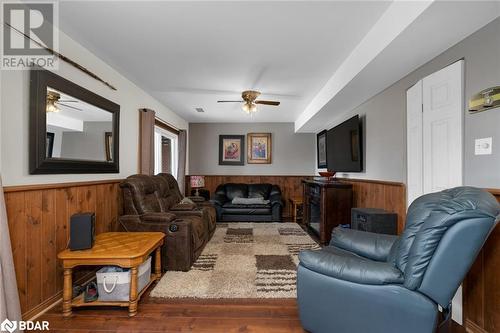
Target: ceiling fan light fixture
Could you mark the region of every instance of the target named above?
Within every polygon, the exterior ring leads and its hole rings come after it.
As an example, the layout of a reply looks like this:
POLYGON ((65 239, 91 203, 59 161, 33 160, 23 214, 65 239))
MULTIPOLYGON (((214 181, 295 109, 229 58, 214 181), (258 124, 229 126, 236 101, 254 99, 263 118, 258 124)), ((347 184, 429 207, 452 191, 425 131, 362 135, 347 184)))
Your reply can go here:
POLYGON ((55 105, 55 101, 51 100, 49 100, 47 101, 46 112, 58 112, 61 110, 55 105))
POLYGON ((256 112, 257 112, 257 108, 256 104, 247 102, 242 105, 243 112, 244 111, 249 114, 256 112))
POLYGON ((46 106, 46 112, 49 113, 55 112, 59 112, 60 110, 56 104, 56 102, 58 102, 60 98, 60 94, 56 92, 52 91, 48 91, 47 93, 46 106))

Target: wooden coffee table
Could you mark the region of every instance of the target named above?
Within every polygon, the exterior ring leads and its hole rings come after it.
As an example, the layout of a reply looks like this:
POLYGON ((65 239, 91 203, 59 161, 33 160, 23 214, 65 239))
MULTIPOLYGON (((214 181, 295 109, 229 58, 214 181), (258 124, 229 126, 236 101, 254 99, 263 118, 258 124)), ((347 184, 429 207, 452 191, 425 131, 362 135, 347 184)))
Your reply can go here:
POLYGON ((139 300, 142 295, 153 282, 159 280, 161 276, 161 247, 164 242, 165 235, 160 232, 110 232, 97 235, 92 249, 77 251, 73 251, 66 249, 58 254, 58 258, 63 261, 64 275, 63 300, 63 316, 67 317, 72 315, 72 307, 97 306, 120 306, 129 308, 129 316, 135 316, 137 312, 137 305, 139 300), (72 300, 72 272, 73 268, 81 265, 112 265, 130 269, 131 275, 129 302, 109 302, 97 301, 85 303, 82 294, 72 300), (155 260, 155 269, 148 284, 138 293, 138 266, 143 263, 153 251, 156 251, 155 260))

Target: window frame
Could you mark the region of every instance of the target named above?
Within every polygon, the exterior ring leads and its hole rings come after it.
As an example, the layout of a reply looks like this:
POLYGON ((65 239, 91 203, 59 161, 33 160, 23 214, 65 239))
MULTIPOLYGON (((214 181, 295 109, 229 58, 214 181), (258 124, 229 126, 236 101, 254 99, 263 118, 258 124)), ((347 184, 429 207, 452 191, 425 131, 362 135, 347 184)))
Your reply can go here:
POLYGON ((161 141, 162 136, 170 139, 172 145, 171 154, 171 158, 172 164, 171 166, 172 174, 177 180, 178 165, 179 161, 178 160, 178 149, 179 151, 178 143, 179 131, 161 121, 155 118, 154 135, 154 173, 157 174, 162 172, 162 164, 161 141))

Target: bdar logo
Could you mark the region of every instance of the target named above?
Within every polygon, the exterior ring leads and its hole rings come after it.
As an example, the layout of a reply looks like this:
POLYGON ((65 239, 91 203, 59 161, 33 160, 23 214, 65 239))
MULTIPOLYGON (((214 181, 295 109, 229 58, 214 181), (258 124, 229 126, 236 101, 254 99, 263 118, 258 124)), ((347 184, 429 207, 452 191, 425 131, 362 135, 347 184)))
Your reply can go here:
POLYGON ((7 331, 11 333, 13 333, 17 328, 17 323, 15 322, 10 321, 9 319, 5 319, 0 325, 0 330, 3 331, 7 331))

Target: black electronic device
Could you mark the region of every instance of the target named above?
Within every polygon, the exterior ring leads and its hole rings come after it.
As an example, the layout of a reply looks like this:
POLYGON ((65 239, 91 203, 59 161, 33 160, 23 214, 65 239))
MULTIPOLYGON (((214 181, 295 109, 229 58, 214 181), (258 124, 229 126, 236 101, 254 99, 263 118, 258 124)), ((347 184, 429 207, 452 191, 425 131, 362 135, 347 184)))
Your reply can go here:
POLYGON ((397 214, 386 211, 382 209, 372 208, 352 208, 351 213, 351 229, 371 232, 376 233, 396 235, 397 233, 397 214))
POLYGON ((70 219, 70 236, 69 249, 73 251, 74 250, 83 250, 92 248, 94 243, 95 235, 95 213, 87 212, 89 213, 80 213, 72 215, 70 219))

